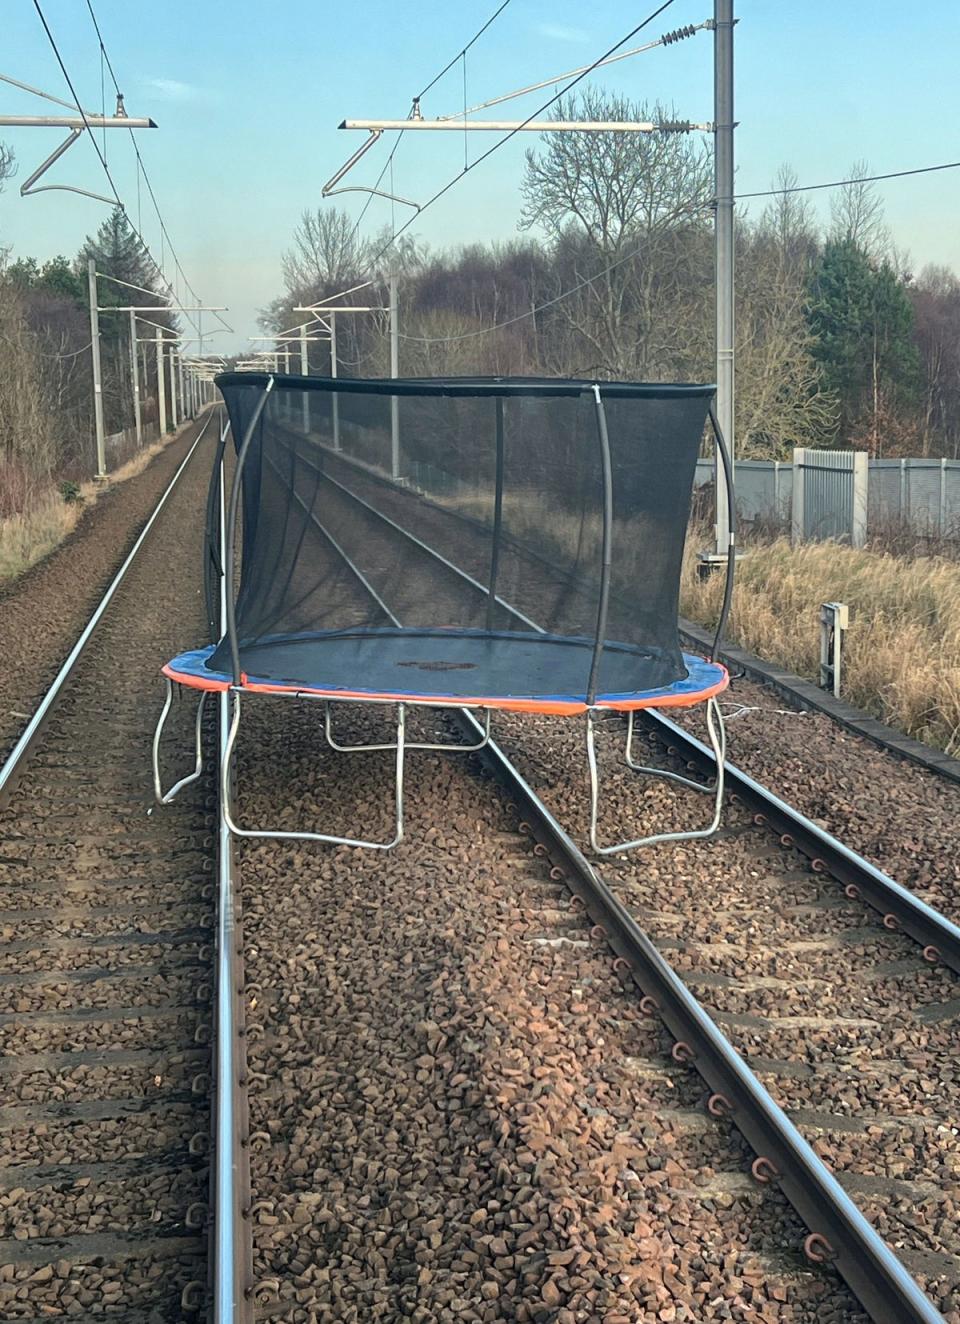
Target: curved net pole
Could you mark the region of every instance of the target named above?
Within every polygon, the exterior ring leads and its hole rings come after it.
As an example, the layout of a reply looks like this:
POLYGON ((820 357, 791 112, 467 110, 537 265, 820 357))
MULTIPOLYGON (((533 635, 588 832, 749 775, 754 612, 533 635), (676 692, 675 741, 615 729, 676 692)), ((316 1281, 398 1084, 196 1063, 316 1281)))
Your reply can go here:
POLYGON ((596 632, 586 697, 587 706, 592 707, 595 702, 608 615, 612 554, 612 528, 613 508, 612 465, 606 417, 599 385, 594 383, 592 390, 594 395, 598 436, 601 456, 603 493, 603 518, 601 576, 596 632))
POLYGON ((223 457, 230 426, 228 421, 221 429, 213 464, 207 496, 205 523, 204 594, 210 638, 211 643, 219 642, 219 590, 223 567, 221 563, 219 542, 220 490, 223 472, 223 457))
POLYGON ((239 687, 242 681, 236 623, 234 584, 234 551, 237 513, 244 466, 254 432, 259 422, 269 395, 274 385, 274 378, 271 374, 251 416, 240 445, 232 486, 227 522, 226 545, 226 562, 224 566, 227 632, 230 649, 234 685, 239 687))
POLYGON ((718 420, 713 401, 709 406, 709 417, 714 433, 716 448, 720 456, 723 469, 727 499, 729 535, 724 596, 719 619, 710 654, 709 661, 715 661, 718 653, 729 615, 734 587, 736 514, 734 500, 734 483, 731 457, 718 420))
POLYGON ((496 444, 495 496, 490 575, 486 619, 486 630, 492 632, 494 613, 497 602, 497 582, 499 565, 502 518, 504 467, 504 399, 498 396, 495 401, 496 423, 495 439, 496 444))

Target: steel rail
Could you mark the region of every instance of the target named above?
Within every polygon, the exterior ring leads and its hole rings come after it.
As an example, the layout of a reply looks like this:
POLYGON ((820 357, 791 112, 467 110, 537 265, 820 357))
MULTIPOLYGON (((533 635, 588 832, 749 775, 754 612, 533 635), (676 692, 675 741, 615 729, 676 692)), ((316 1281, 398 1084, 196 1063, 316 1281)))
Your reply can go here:
MULTIPOLYGON (((825 871, 845 886, 851 899, 861 899, 882 915, 885 927, 902 931, 917 942, 930 962, 942 961, 960 975, 960 928, 896 881, 727 760, 724 765, 728 788, 781 835, 785 845, 794 845, 811 860, 818 871, 825 871)), ((689 732, 655 710, 644 710, 636 716, 685 758, 713 775, 717 765, 710 749, 689 732)), ((486 588, 473 577, 331 476, 324 475, 327 481, 416 546, 424 550, 467 583, 486 594, 486 588)), ((505 599, 497 597, 498 606, 541 633, 543 629, 505 599)), ((300 459, 311 468, 310 463, 301 454, 300 459)))
MULTIPOLYGON (((960 975, 960 928, 895 880, 729 761, 724 761, 728 788, 755 812, 757 819, 779 832, 784 845, 795 846, 811 860, 816 870, 826 872, 844 885, 851 899, 861 899, 882 915, 886 928, 904 932, 924 948, 924 956, 933 963, 939 960, 960 975)), ((715 762, 711 751, 698 739, 662 714, 650 711, 642 715, 652 730, 684 759, 715 771, 715 762)))
MULTIPOLYGON (((707 1106, 714 1115, 727 1115, 760 1159, 766 1160, 757 1180, 774 1180, 811 1233, 806 1242, 811 1257, 829 1258, 876 1324, 943 1324, 943 1317, 686 986, 496 743, 491 740, 478 754, 528 817, 532 830, 565 874, 566 882, 615 952, 626 962, 634 979, 674 1037, 673 1057, 693 1066, 713 1091, 707 1106)), ((470 731, 479 726, 471 713, 457 709, 456 719, 470 731)))
MULTIPOLYGON (((686 986, 498 745, 492 739, 476 752, 530 818, 529 827, 565 871, 568 884, 618 956, 625 961, 634 980, 674 1036, 674 1057, 693 1066, 713 1091, 707 1107, 716 1115, 727 1115, 757 1155, 753 1171, 760 1181, 775 1181, 810 1231, 804 1247, 812 1260, 830 1261, 877 1324, 943 1324, 943 1317, 686 986)), ((467 735, 482 735, 482 729, 470 710, 454 707, 450 710, 467 735)), ((838 842, 834 843, 851 862, 861 859, 838 842)), ((704 746, 699 745, 698 759, 715 763, 704 746)), ((776 802, 772 794, 753 782, 756 791, 776 802)), ((392 528, 406 534, 402 527, 388 520, 392 528)), ((911 895, 888 879, 907 898, 911 895)))
POLYGON ((34 712, 29 722, 0 769, 0 808, 6 805, 42 729, 71 676, 78 661, 93 635, 159 515, 200 443, 213 416, 211 412, 129 552, 34 712))
MULTIPOLYGON (((246 1075, 243 955, 233 839, 226 822, 225 807, 221 794, 218 815, 218 896, 216 954, 215 1098, 213 1268, 214 1324, 251 1324, 254 1317, 252 1235, 249 1223, 251 1199, 247 1097, 243 1082, 246 1075)), ((221 452, 219 482, 219 626, 221 639, 227 632, 226 556, 227 540, 225 463, 221 452)), ((224 762, 230 726, 229 695, 225 690, 218 695, 218 775, 224 762)), ((227 423, 220 438, 224 439, 231 425, 227 423)))

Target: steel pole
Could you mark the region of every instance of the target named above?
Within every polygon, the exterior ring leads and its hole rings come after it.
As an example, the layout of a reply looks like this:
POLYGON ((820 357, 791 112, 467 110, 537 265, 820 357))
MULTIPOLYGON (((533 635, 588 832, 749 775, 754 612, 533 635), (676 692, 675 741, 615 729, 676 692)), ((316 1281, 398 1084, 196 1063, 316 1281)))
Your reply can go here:
MULTIPOLYGON (((329 317, 330 335, 330 352, 331 378, 336 379, 338 375, 336 313, 331 313, 329 317)), ((338 394, 335 390, 332 394, 332 409, 333 443, 334 449, 340 449, 339 402, 338 394)))
POLYGON ((187 400, 185 389, 185 369, 183 359, 183 352, 181 348, 177 355, 177 370, 179 397, 179 411, 181 424, 188 414, 187 400))
MULTIPOLYGON (((300 372, 302 376, 309 376, 309 358, 307 334, 307 323, 302 323, 299 328, 300 372)), ((303 390, 301 396, 302 429, 306 435, 310 430, 310 408, 309 391, 303 390)))
POLYGON ((129 314, 130 346, 131 374, 136 438, 137 448, 141 447, 143 442, 138 360, 137 349, 136 322, 136 315, 132 310, 129 314))
MULTIPOLYGON (((390 357, 390 374, 392 378, 399 378, 399 336, 396 275, 391 274, 389 282, 390 357)), ((395 479, 399 478, 399 398, 394 395, 391 399, 391 477, 395 479)))
POLYGON ((167 428, 166 395, 163 338, 162 331, 158 328, 155 334, 156 351, 157 384, 158 406, 158 417, 159 435, 161 440, 165 439, 167 428))
POLYGON ((106 476, 105 439, 99 321, 96 269, 95 258, 88 258, 88 287, 90 314, 91 348, 94 398, 95 433, 96 443, 96 477, 103 480, 106 476))
MULTIPOLYGON (((717 417, 732 460, 735 455, 734 415, 735 387, 734 268, 734 147, 733 0, 714 0, 714 22, 715 221, 716 345, 717 417)), ((716 519, 716 554, 725 555, 728 549, 730 522, 725 486, 718 456, 715 466, 716 519)))
POLYGON ((177 383, 176 352, 175 345, 171 343, 168 358, 170 382, 170 409, 172 430, 176 431, 178 423, 177 383))

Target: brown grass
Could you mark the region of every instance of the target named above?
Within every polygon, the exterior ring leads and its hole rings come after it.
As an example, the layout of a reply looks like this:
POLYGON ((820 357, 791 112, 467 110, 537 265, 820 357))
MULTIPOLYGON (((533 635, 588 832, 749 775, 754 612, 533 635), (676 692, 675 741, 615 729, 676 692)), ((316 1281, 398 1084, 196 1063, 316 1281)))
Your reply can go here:
POLYGON ((0 582, 19 576, 53 551, 75 528, 84 512, 95 504, 98 498, 113 487, 141 473, 174 437, 149 445, 100 483, 90 482, 82 484, 76 500, 68 502, 56 487, 49 487, 30 493, 21 511, 0 520, 0 582))
MULTIPOLYGON (((918 556, 908 559, 872 549, 860 550, 832 543, 811 543, 795 549, 782 537, 765 546, 752 546, 740 562, 728 638, 768 660, 817 681, 819 666, 819 605, 826 601, 843 601, 850 607, 850 627, 844 644, 843 695, 850 702, 912 736, 953 754, 960 754, 960 564, 938 556, 918 556)), ((696 549, 708 543, 705 533, 690 531, 681 592, 681 613, 704 626, 716 623, 723 588, 720 574, 701 581, 696 573, 696 549)))

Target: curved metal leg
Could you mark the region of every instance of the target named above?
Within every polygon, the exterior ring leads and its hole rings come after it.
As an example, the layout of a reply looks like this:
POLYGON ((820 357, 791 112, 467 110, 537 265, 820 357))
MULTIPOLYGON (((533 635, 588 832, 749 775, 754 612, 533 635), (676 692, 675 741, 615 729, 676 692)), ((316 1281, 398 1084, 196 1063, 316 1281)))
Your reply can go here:
POLYGON ((231 722, 223 754, 221 770, 221 799, 224 821, 230 832, 237 837, 311 841, 381 850, 391 849, 401 842, 404 834, 403 795, 405 737, 405 706, 398 704, 397 737, 395 744, 367 747, 372 749, 387 748, 396 750, 395 776, 396 780, 396 803, 395 834, 390 842, 377 842, 308 831, 292 831, 242 828, 235 822, 232 799, 232 756, 241 718, 241 696, 237 690, 232 690, 233 707, 231 722))
MULTIPOLYGON (((711 791, 714 796, 714 810, 709 826, 704 829, 657 834, 602 847, 598 841, 597 828, 599 800, 599 779, 594 737, 594 726, 592 710, 587 713, 586 746, 590 783, 590 811, 589 834, 591 847, 595 853, 603 856, 628 852, 641 847, 663 843, 708 838, 716 832, 721 819, 724 784, 724 768, 726 740, 722 714, 715 699, 711 698, 707 703, 706 719, 709 739, 716 763, 717 773, 712 786, 705 787, 672 774, 670 779, 690 786, 694 789, 711 791)), ((637 769, 648 773, 647 768, 637 769)))
POLYGON ((202 736, 202 720, 207 691, 202 691, 200 695, 195 722, 195 766, 193 772, 180 779, 165 794, 162 789, 159 762, 159 752, 161 736, 172 704, 173 694, 173 683, 166 677, 166 694, 163 706, 155 731, 152 744, 152 757, 154 792, 157 802, 162 805, 169 804, 185 786, 195 781, 202 775, 203 767, 202 736))
MULTIPOLYGON (((484 737, 476 744, 451 744, 416 742, 406 742, 406 750, 421 750, 459 752, 472 752, 482 749, 489 742, 491 730, 491 709, 485 709, 484 737)), ((324 728, 326 739, 331 748, 339 752, 367 752, 391 750, 397 746, 395 742, 348 745, 338 743, 334 738, 332 732, 332 701, 325 701, 324 728)))
MULTIPOLYGON (((633 760, 632 748, 635 714, 634 710, 628 711, 627 733, 625 751, 625 763, 633 770, 645 775, 671 781, 694 791, 710 794, 714 793, 716 788, 716 777, 708 783, 702 783, 669 770, 640 764, 633 760)), ((726 739, 725 730, 719 708, 717 706, 717 712, 721 717, 720 731, 723 754, 722 763, 725 759, 726 739)), ((708 728, 710 720, 709 704, 715 702, 711 699, 708 703, 708 728)))

